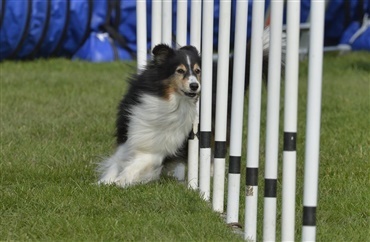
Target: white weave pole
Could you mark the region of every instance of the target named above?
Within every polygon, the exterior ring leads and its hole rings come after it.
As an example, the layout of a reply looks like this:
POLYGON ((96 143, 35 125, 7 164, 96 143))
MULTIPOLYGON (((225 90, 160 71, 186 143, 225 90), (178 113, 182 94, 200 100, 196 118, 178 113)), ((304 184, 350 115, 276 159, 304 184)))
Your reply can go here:
POLYGON ((270 44, 268 78, 267 114, 266 131, 265 176, 264 206, 263 229, 263 241, 276 241, 276 207, 278 160, 279 134, 280 89, 282 38, 283 11, 284 3, 282 0, 271 0, 271 14, 270 37, 270 44))
POLYGON ((137 37, 136 35, 137 43, 137 66, 138 72, 144 68, 146 64, 147 54, 147 37, 146 30, 147 32, 146 19, 146 1, 142 1, 138 0, 136 2, 137 29, 137 37))
POLYGON ((161 43, 162 35, 162 0, 156 0, 152 1, 152 23, 151 42, 151 49, 152 49, 157 45, 161 43))
POLYGON ((190 34, 190 44, 198 49, 199 53, 201 50, 201 24, 202 6, 202 1, 200 0, 192 0, 191 3, 191 14, 190 16, 191 20, 190 25, 191 23, 190 34))
POLYGON ((213 52, 213 35, 214 1, 203 1, 202 28, 202 68, 201 77, 202 81, 201 108, 200 133, 200 158, 199 181, 199 188, 202 195, 205 200, 209 200, 210 196, 211 156, 211 142, 212 120, 212 80, 213 58, 212 60, 213 52))
POLYGON ((308 83, 307 112, 305 159, 304 182, 303 209, 303 218, 302 241, 316 241, 316 214, 318 187, 319 163, 320 124, 321 114, 322 75, 323 53, 324 20, 325 10, 325 0, 316 0, 311 2, 311 18, 310 39, 309 64, 308 83))
POLYGON ((246 47, 247 45, 247 33, 248 1, 238 1, 236 4, 235 40, 234 47, 233 85, 232 90, 231 124, 230 125, 230 146, 229 163, 228 186, 227 211, 226 223, 238 223, 239 211, 240 181, 240 169, 241 163, 243 119, 245 80, 246 47))
POLYGON ((163 0, 162 5, 162 37, 161 42, 169 45, 172 46, 172 0, 163 0))
POLYGON ((285 83, 284 108, 284 139, 282 181, 282 198, 281 239, 283 241, 295 241, 295 207, 296 185, 296 148, 297 126, 298 98, 299 62, 299 50, 300 28, 300 0, 288 0, 287 7, 287 25, 286 48, 285 83))
POLYGON ((230 38, 231 3, 231 1, 224 0, 220 2, 219 34, 218 37, 218 53, 217 82, 216 105, 215 128, 215 148, 214 153, 213 198, 213 209, 218 212, 222 213, 224 208, 224 194, 225 172, 226 141, 227 125, 228 89, 229 58, 230 38))
POLYGON ((176 30, 176 39, 177 43, 179 46, 180 47, 187 45, 187 0, 178 0, 177 3, 177 11, 176 30))
MULTIPOLYGON (((187 0, 179 0, 181 1, 177 1, 177 9, 176 28, 176 48, 180 48, 187 45, 187 0)), ((178 163, 175 169, 176 173, 175 175, 179 181, 185 181, 186 169, 186 167, 184 163, 178 163)), ((198 164, 197 159, 196 162, 192 162, 191 162, 190 167, 194 167, 193 163, 197 166, 198 164)), ((197 155, 192 152, 191 151, 191 155, 197 155)), ((191 157, 191 161, 192 160, 195 158, 191 157)))
MULTIPOLYGON (((192 181, 194 183, 190 187, 195 188, 198 182, 199 153, 199 141, 198 137, 199 115, 199 100, 196 105, 197 105, 197 112, 198 114, 193 124, 192 134, 189 138, 188 145, 188 164, 190 168, 189 170, 191 173, 190 175, 188 171, 188 182, 192 181), (194 182, 196 181, 196 185, 194 182)), ((200 23, 201 16, 201 12, 202 6, 201 1, 197 0, 193 0, 191 3, 191 7, 190 38, 190 44, 197 48, 200 53, 201 49, 200 42, 201 38, 201 21, 200 23)))
POLYGON ((251 53, 250 68, 250 78, 248 114, 248 126, 247 149, 246 193, 245 226, 245 239, 252 241, 256 241, 257 237, 257 213, 258 191, 258 174, 259 160, 260 128, 261 98, 262 76, 263 41, 264 21, 264 12, 265 0, 253 0, 252 21, 251 53))

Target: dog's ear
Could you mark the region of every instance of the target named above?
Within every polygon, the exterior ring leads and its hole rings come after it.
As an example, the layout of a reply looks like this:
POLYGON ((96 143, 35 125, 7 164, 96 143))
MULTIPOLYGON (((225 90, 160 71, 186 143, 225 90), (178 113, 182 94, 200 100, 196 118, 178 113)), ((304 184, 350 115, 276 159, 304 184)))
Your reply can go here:
POLYGON ((184 46, 180 48, 180 50, 184 50, 192 52, 198 56, 199 56, 199 52, 194 46, 188 45, 189 46, 184 46))
POLYGON ((175 51, 167 45, 165 44, 160 44, 155 46, 152 52, 154 56, 154 60, 157 64, 161 64, 165 63, 168 58, 174 55, 175 51))

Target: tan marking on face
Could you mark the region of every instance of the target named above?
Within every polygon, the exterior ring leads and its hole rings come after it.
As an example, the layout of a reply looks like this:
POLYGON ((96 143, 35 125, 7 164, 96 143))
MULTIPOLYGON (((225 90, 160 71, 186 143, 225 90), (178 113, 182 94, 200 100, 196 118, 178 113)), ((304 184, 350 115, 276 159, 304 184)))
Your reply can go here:
POLYGON ((165 91, 165 95, 164 96, 165 100, 169 100, 172 95, 176 92, 176 90, 174 86, 170 85, 165 91))
MULTIPOLYGON (((185 65, 181 64, 176 68, 176 69, 173 75, 171 75, 168 79, 164 80, 165 85, 166 84, 167 88, 165 91, 164 99, 169 100, 172 94, 176 93, 176 92, 182 95, 183 95, 182 91, 186 91, 189 90, 189 76, 185 78, 185 74, 187 73, 187 69, 185 65)), ((201 76, 200 72, 200 68, 198 64, 195 64, 192 71, 192 76, 196 77, 196 78, 200 83, 200 76, 201 76)))
POLYGON ((180 65, 176 68, 176 70, 175 74, 180 75, 184 76, 183 75, 187 72, 187 69, 185 65, 182 64, 180 65))
POLYGON ((200 66, 196 63, 195 65, 194 63, 193 71, 194 73, 197 77, 198 81, 200 81, 201 74, 201 70, 200 66))

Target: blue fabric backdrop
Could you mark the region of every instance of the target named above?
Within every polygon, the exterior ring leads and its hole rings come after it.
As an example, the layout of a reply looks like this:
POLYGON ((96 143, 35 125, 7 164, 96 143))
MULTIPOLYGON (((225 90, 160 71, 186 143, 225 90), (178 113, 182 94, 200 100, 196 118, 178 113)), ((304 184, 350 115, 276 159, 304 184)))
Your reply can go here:
MULTIPOLYGON (((0 0, 0 60, 7 59, 27 59, 39 57, 62 56, 93 61, 110 61, 118 59, 133 59, 136 52, 136 0, 25 0, 21 1, 7 0, 0 0)), ((346 43, 351 45, 356 43, 349 43, 350 35, 355 33, 363 24, 363 17, 366 13, 370 15, 369 0, 333 0, 328 3, 325 21, 325 45, 334 45, 346 43)), ((369 49, 370 31, 363 31, 364 37, 359 38, 353 50, 362 49, 369 49)), ((219 0, 215 0, 214 13, 214 47, 217 48, 218 23, 219 15, 219 0)), ((310 0, 301 0, 301 22, 306 22, 309 16, 310 6, 310 0)), ((151 1, 147 1, 147 33, 148 51, 150 47, 151 25, 151 1)), ((236 1, 232 0, 232 24, 231 43, 233 43, 236 1)), ((173 17, 172 32, 176 35, 176 1, 173 1, 173 17)), ((249 0, 248 37, 251 31, 251 24, 252 0, 249 0)), ((188 6, 188 26, 190 26, 190 0, 188 6)), ((266 0, 266 12, 268 13, 270 0, 266 0)))

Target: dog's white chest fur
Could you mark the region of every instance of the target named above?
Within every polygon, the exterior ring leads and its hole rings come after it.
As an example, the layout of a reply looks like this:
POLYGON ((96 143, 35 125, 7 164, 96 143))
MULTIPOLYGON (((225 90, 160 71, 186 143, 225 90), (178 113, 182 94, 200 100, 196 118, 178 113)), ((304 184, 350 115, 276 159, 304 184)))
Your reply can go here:
POLYGON ((101 169, 103 172, 99 182, 107 184, 113 183, 124 187, 131 184, 146 182, 158 178, 161 172, 163 159, 167 156, 174 155, 184 142, 188 136, 197 113, 195 100, 181 95, 172 94, 168 101, 152 95, 145 94, 141 96, 140 103, 131 107, 127 135, 128 138, 126 142, 118 146, 115 154, 103 162, 101 169))
POLYGON ((133 148, 142 152, 156 153, 166 155, 173 155, 182 144, 189 133, 196 115, 197 115, 195 101, 186 97, 174 94, 170 96, 169 100, 165 100, 161 98, 145 94, 141 98, 141 104, 134 106, 131 110, 131 114, 128 132, 128 144, 133 148))

